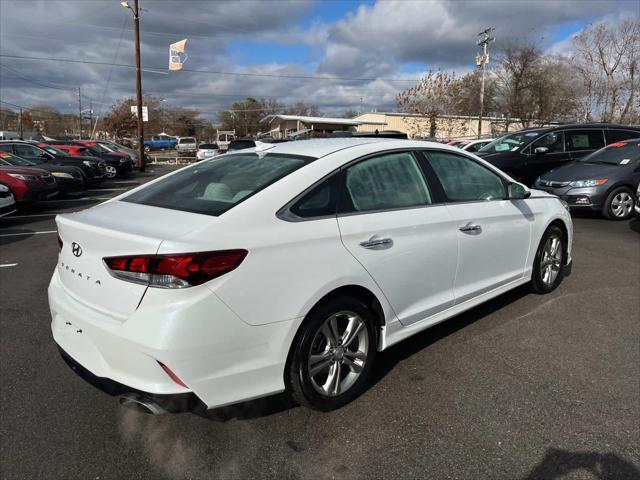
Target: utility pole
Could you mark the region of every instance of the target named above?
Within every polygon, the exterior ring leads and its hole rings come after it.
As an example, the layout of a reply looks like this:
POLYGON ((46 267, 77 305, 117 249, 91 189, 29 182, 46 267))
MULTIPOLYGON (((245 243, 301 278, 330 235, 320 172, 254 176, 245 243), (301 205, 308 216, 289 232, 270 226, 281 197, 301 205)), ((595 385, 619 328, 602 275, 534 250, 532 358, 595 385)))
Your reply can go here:
POLYGON ((21 106, 19 109, 19 127, 20 139, 23 139, 23 110, 21 106))
POLYGON ((482 53, 478 53, 476 57, 476 64, 480 67, 481 71, 480 102, 480 110, 478 120, 478 129, 477 138, 480 139, 482 134, 482 122, 484 107, 485 74, 485 67, 489 61, 488 44, 496 39, 490 36, 491 32, 495 29, 492 26, 477 34, 478 37, 477 44, 482 49, 482 53))
POLYGON ((135 42, 136 80, 136 93, 137 115, 138 150, 140 165, 140 171, 145 172, 144 141, 144 132, 142 110, 142 90, 141 71, 140 48, 139 11, 140 13, 139 0, 134 0, 134 7, 132 7, 125 1, 120 3, 122 7, 130 9, 133 14, 133 18, 135 42))
POLYGON ((82 88, 78 87, 78 96, 79 116, 79 139, 82 139, 82 114, 81 93, 81 89, 82 88))
POLYGON ((90 122, 89 125, 90 139, 93 139, 93 132, 92 134, 93 128, 92 109, 92 101, 90 100, 89 118, 90 122))

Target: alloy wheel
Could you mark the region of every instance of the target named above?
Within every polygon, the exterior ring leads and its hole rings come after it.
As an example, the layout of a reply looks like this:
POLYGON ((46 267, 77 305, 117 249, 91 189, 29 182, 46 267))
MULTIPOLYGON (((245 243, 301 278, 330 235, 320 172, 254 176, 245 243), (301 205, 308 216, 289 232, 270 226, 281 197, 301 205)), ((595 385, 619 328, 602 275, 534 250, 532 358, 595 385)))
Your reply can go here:
POLYGON ((308 360, 308 373, 314 388, 320 395, 332 397, 342 394, 351 388, 362 372, 367 359, 370 345, 367 324, 359 315, 351 311, 342 311, 329 316, 314 336, 308 360))
POLYGON ((105 167, 106 175, 109 178, 114 178, 117 174, 117 170, 114 166, 108 165, 105 167))
POLYGON ((611 202, 611 210, 615 217, 620 218, 624 218, 630 215, 631 211, 633 207, 634 200, 631 194, 623 191, 615 195, 611 202))
POLYGON ((552 234, 547 240, 545 244, 540 265, 540 271, 542 280, 545 285, 549 286, 553 285, 557 278, 562 266, 563 251, 562 240, 557 234, 552 234))

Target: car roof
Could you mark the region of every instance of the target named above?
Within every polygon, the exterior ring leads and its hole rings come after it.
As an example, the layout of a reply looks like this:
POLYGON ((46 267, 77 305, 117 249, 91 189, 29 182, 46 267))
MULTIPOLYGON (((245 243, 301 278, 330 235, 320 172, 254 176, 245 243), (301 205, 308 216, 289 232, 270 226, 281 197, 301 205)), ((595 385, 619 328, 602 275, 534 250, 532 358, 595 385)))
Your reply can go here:
MULTIPOLYGON (((264 143, 269 147, 263 150, 269 153, 275 153, 295 155, 319 158, 344 149, 371 143, 376 143, 395 142, 400 145, 409 146, 408 140, 401 140, 381 138, 369 138, 350 137, 348 138, 328 138, 301 140, 292 141, 281 143, 264 143)), ((419 142, 423 145, 431 142, 419 142)), ((432 144, 436 146, 441 144, 432 144)))

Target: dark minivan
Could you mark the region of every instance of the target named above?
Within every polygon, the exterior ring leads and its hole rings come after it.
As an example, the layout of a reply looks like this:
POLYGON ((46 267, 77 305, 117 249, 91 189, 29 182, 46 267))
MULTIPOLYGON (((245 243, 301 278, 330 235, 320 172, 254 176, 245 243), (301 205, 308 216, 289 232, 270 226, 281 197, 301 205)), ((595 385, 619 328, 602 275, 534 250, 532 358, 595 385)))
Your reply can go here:
POLYGON ((539 176, 548 171, 579 159, 611 143, 640 137, 640 127, 632 126, 598 123, 590 124, 569 124, 550 127, 527 129, 505 135, 497 139, 479 150, 476 154, 521 182, 531 186, 539 176))

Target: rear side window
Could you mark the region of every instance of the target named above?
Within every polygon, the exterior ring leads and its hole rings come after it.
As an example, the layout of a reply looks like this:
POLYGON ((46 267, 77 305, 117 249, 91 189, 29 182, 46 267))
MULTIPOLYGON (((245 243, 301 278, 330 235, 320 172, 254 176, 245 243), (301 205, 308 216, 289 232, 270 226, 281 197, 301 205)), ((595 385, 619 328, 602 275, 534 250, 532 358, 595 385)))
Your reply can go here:
POLYGON ((448 200, 454 202, 474 201, 503 199, 507 196, 505 185, 501 177, 482 165, 468 158, 446 152, 430 151, 428 155, 429 162, 443 187, 448 200))
POLYGON ((626 130, 619 130, 609 129, 609 135, 611 142, 615 142, 620 141, 632 139, 640 139, 640 132, 636 131, 626 130))
POLYGON ((345 212, 352 211, 359 212, 402 208, 432 204, 431 195, 418 163, 410 153, 401 152, 386 154, 364 160, 346 169, 344 177, 345 203, 341 210, 345 212))
POLYGON ((339 175, 334 175, 329 179, 324 181, 310 191, 306 194, 290 208, 291 213, 303 218, 319 217, 335 215, 337 206, 337 188, 339 175))
POLYGON ((565 132, 567 147, 567 151, 595 150, 603 147, 605 145, 603 131, 598 129, 599 130, 570 130, 565 132))
POLYGON ((178 142, 180 144, 187 144, 196 143, 196 142, 195 138, 191 137, 186 137, 184 138, 180 138, 178 142))
POLYGON ((229 210, 245 199, 270 185, 313 160, 312 158, 287 155, 269 154, 261 156, 251 153, 237 155, 228 155, 201 162, 194 167, 186 169, 157 182, 124 198, 123 201, 177 210, 217 216, 229 210))

